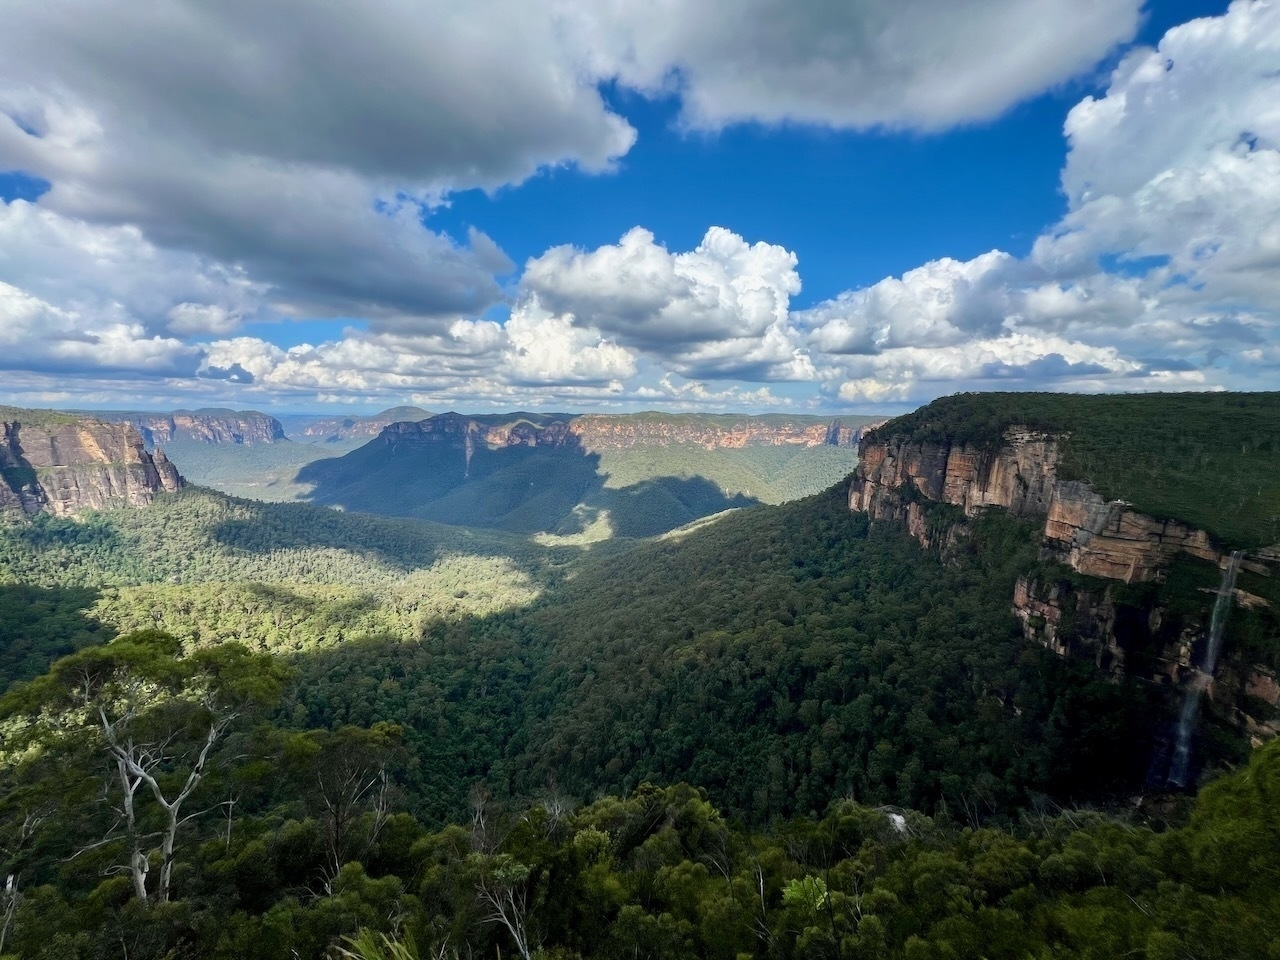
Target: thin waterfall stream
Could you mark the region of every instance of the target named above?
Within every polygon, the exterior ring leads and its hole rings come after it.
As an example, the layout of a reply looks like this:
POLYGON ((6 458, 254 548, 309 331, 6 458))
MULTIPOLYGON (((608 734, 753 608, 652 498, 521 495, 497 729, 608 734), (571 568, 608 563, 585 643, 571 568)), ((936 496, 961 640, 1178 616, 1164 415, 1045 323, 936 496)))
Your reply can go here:
POLYGON ((1207 646, 1203 664, 1196 672, 1185 693, 1177 730, 1177 737, 1168 782, 1179 787, 1186 787, 1190 772, 1192 739, 1197 725, 1201 700, 1212 679, 1221 648, 1226 622, 1233 604, 1235 583, 1238 575, 1243 551, 1233 551, 1223 572, 1223 576, 1212 611, 1207 646))

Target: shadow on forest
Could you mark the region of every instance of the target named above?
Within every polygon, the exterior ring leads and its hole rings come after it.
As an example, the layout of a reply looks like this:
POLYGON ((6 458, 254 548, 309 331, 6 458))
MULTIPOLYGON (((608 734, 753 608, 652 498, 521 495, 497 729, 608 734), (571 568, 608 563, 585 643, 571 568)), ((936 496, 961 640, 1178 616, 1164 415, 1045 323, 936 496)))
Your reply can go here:
POLYGON ((601 470, 599 454, 584 450, 577 435, 566 434, 554 445, 489 447, 480 440, 469 445, 460 435, 424 434, 408 440, 376 440, 344 456, 316 461, 301 468, 295 480, 313 486, 308 501, 359 512, 412 517, 453 525, 494 529, 523 534, 541 533, 574 536, 605 522, 612 536, 643 537, 660 534, 703 517, 729 509, 757 504, 759 500, 739 494, 728 496, 715 483, 702 476, 662 476, 620 488, 607 487, 608 474, 601 470))
POLYGON ((86 614, 100 596, 96 590, 76 588, 48 588, 19 584, 0 585, 0 693, 16 681, 30 680, 43 674, 53 661, 87 646, 108 641, 115 635, 113 631, 86 614))

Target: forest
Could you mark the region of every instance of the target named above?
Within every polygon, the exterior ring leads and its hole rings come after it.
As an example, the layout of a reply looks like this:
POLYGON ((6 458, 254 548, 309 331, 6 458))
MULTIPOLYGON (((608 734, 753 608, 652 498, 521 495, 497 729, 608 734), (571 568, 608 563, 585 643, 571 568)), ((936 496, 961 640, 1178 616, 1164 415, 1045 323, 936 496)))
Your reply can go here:
POLYGON ((1015 425, 1061 437, 1060 478, 1086 480, 1106 498, 1128 501, 1139 511, 1157 518, 1181 520, 1237 547, 1265 546, 1280 542, 1280 393, 1153 393, 1103 396, 1030 393, 971 393, 942 398, 882 426, 876 437, 909 436, 916 440, 991 447, 999 444, 1005 430, 1015 425))
MULTIPOLYGON (((1268 930, 1280 919, 1280 747, 1255 748, 1221 713, 1206 711, 1196 743, 1195 783, 1185 792, 1151 780, 1151 757, 1168 748, 1180 698, 1136 669, 1118 676, 1028 642, 1010 608, 1015 583, 1022 575, 1090 587, 1041 555, 1037 524, 991 511, 968 522, 965 535, 929 551, 893 524, 849 513, 845 483, 779 505, 755 504, 639 539, 617 536, 595 541, 358 514, 305 503, 250 502, 196 487, 158 497, 151 507, 0 522, 0 958, 1247 957, 1280 956, 1268 930)), ((1161 583, 1124 585, 1116 603, 1148 614, 1159 608, 1169 630, 1204 630, 1216 572, 1179 562, 1161 583)), ((1240 582, 1259 601, 1226 629, 1230 647, 1273 663, 1280 632, 1269 603, 1280 599, 1265 576, 1245 571, 1240 582)), ((958 398, 882 428, 888 435, 950 423, 951 403, 1005 403, 967 443, 997 441, 1013 415, 1036 423, 1011 401, 958 398)), ((1265 441, 1237 455, 1246 474, 1274 450, 1265 441)))

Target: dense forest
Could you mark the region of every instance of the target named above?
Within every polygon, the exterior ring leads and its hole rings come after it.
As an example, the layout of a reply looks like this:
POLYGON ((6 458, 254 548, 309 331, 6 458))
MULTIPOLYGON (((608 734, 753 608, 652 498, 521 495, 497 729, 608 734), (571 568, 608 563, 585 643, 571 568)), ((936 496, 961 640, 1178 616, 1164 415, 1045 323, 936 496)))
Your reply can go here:
POLYGON ((0 951, 24 958, 392 958, 497 956, 702 958, 781 957, 927 958, 1276 957, 1280 832, 1280 745, 1259 750, 1245 767, 1204 787, 1189 815, 1170 806, 1104 814, 1039 798, 1015 815, 975 827, 976 810, 940 810, 933 816, 833 795, 816 816, 756 826, 721 810, 697 787, 640 783, 630 793, 581 804, 552 782, 523 802, 498 800, 479 782, 469 786, 467 817, 439 828, 405 811, 405 779, 419 759, 398 724, 293 730, 263 721, 289 677, 278 662, 231 642, 181 658, 177 641, 151 630, 83 649, 4 697, 6 757, 0 824, 8 883, 1 902, 0 951))
MULTIPOLYGON (((1037 524, 991 510, 927 551, 899 527, 850 513, 845 482, 802 500, 742 507, 648 539, 521 535, 286 503, 249 502, 193 487, 138 509, 0 522, 0 875, 0 958, 128 958, 709 957, 1204 957, 1272 957, 1280 847, 1280 751, 1257 749, 1218 712, 1205 711, 1190 792, 1150 779, 1152 758, 1168 748, 1181 698, 1137 670, 1113 675, 1028 642, 1009 606, 1019 576, 1102 590, 1041 557, 1037 524)), ((1116 586, 1113 601, 1178 632, 1204 632, 1219 570, 1184 558, 1159 582, 1116 586)), ((1227 645, 1274 663, 1277 589, 1261 572, 1242 571, 1239 585, 1258 601, 1232 614, 1227 645)), ((995 399, 989 434, 997 438, 1017 410, 995 399)), ((1237 456, 1246 474, 1272 454, 1264 442, 1237 456)), ((936 504, 927 522, 954 523, 955 509, 936 504)))

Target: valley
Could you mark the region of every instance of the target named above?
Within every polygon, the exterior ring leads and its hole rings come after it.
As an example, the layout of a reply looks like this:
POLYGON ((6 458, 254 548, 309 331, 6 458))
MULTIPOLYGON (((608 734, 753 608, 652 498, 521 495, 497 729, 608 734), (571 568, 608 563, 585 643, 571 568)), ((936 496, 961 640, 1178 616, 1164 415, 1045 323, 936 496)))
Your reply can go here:
POLYGON ((523 934, 562 956, 613 956, 619 944, 642 944, 651 956, 1028 956, 1039 950, 1080 958, 1213 942, 1247 956, 1272 920, 1279 764, 1275 676, 1280 665, 1280 557, 1268 525, 1280 521, 1280 398, 1273 394, 1174 395, 1162 399, 978 393, 945 399, 887 423, 760 417, 445 415, 382 425, 371 439, 241 441, 176 437, 150 452, 135 424, 6 408, 5 503, 0 518, 0 683, 6 748, 0 820, 17 889, 8 935, 22 956, 98 956, 126 929, 131 956, 318 957, 366 936, 365 956, 403 946, 509 953, 519 936, 476 918, 476 890, 518 895, 523 934), (155 790, 136 794, 137 819, 120 819, 121 782, 104 763, 120 730, 154 745, 155 790), (164 806, 204 757, 164 880, 158 865, 164 806), (1193 689, 1201 690, 1184 787, 1172 779, 1178 720, 1193 689), (1220 619, 1221 658, 1205 646, 1220 619))

